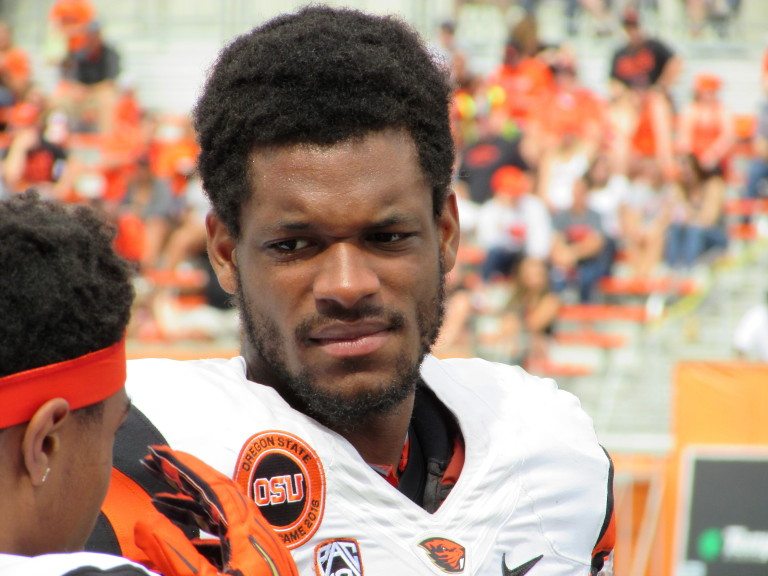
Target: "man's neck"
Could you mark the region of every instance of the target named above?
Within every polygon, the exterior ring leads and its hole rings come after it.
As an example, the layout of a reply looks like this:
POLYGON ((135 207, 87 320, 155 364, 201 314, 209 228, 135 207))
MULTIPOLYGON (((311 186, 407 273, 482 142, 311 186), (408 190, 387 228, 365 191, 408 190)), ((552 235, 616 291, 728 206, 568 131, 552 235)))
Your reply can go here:
MULTIPOLYGON (((352 444, 364 460, 369 464, 398 466, 413 411, 415 396, 414 390, 396 406, 385 413, 366 416, 363 422, 358 426, 348 429, 326 424, 326 426, 339 434, 352 444)), ((267 385, 275 388, 294 409, 301 410, 290 398, 286 397, 285 391, 281 392, 279 387, 270 382, 270 378, 258 368, 259 362, 252 361, 254 350, 248 342, 243 342, 241 346, 241 353, 246 360, 246 372, 249 380, 267 385)))
POLYGON ((398 466, 412 415, 415 396, 412 392, 402 403, 386 414, 367 417, 364 425, 352 430, 338 432, 354 446, 365 462, 370 464, 398 466))

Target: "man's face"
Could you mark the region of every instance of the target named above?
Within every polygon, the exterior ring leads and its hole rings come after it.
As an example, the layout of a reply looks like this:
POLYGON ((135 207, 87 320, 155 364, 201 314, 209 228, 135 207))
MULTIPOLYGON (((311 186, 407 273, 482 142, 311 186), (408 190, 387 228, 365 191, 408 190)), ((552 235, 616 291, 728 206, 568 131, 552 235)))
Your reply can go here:
POLYGON ((274 387, 295 406, 337 430, 357 427, 367 415, 382 413, 396 406, 414 390, 421 361, 435 339, 442 319, 443 274, 452 268, 459 237, 455 199, 451 197, 437 220, 433 215, 431 189, 418 163, 416 148, 407 132, 388 130, 329 146, 301 144, 256 151, 251 158, 252 195, 241 214, 241 238, 235 244, 221 222, 209 216, 209 249, 222 287, 238 296, 246 338, 246 357, 251 379, 274 387))

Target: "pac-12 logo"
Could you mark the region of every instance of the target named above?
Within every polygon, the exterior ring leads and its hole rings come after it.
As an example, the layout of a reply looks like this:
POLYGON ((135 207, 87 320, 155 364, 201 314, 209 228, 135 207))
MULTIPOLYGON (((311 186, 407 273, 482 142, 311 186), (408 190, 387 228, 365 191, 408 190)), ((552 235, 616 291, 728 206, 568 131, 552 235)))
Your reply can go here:
POLYGON ((315 569, 317 576, 363 576, 363 566, 358 542, 354 539, 348 538, 326 540, 315 546, 315 569))
POLYGON ((302 439, 284 431, 266 431, 253 436, 246 441, 238 457, 235 480, 259 507, 262 514, 282 538, 287 547, 294 548, 308 541, 317 530, 324 511, 325 497, 325 478, 322 465, 316 452, 302 439))

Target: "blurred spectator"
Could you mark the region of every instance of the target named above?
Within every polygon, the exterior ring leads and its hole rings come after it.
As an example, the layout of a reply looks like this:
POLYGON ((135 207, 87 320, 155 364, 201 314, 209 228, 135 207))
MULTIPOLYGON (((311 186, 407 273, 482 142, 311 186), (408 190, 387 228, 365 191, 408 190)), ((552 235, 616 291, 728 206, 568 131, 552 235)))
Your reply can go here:
POLYGON ((441 358, 460 357, 469 357, 474 355, 474 351, 471 336, 471 323, 474 312, 473 299, 473 283, 465 267, 457 266, 446 276, 446 292, 445 319, 441 327, 439 336, 432 349, 433 354, 441 358))
POLYGON ((763 58, 761 77, 761 83, 763 91, 762 97, 757 114, 757 122, 756 129, 753 139, 753 156, 749 164, 744 195, 749 198, 757 198, 764 194, 766 184, 768 184, 768 49, 766 49, 763 58))
POLYGON ((207 256, 200 257, 195 268, 200 267, 207 277, 204 290, 204 301, 194 306, 185 305, 178 299, 170 288, 160 288, 149 298, 153 325, 149 324, 145 326, 145 330, 154 328, 156 332, 155 336, 169 340, 189 339, 213 341, 221 339, 230 342, 238 337, 240 324, 238 310, 232 305, 231 296, 220 287, 207 256))
POLYGON ((613 167, 609 155, 597 155, 592 162, 586 174, 585 181, 588 187, 588 207, 600 215, 602 225, 611 259, 615 261, 615 256, 624 243, 622 235, 622 212, 626 205, 630 191, 630 184, 626 175, 613 167))
POLYGON ((506 137, 503 133, 506 116, 500 108, 484 113, 478 113, 477 124, 480 136, 477 140, 461 151, 458 173, 459 180, 467 187, 468 198, 479 205, 492 197, 491 180, 495 172, 503 166, 511 166, 526 171, 529 167, 529 160, 533 155, 528 137, 520 134, 514 137, 506 137))
POLYGON ((168 180, 175 198, 181 197, 189 179, 195 168, 199 149, 190 117, 186 115, 163 115, 157 119, 155 129, 151 139, 149 152, 153 171, 157 176, 168 180))
POLYGON ((524 130, 531 115, 542 97, 551 91, 553 84, 552 74, 547 62, 535 55, 526 55, 520 45, 516 41, 509 39, 505 45, 502 64, 487 78, 487 92, 493 105, 500 107, 504 110, 507 118, 515 122, 519 128, 524 130))
POLYGON ((542 259, 546 258, 551 247, 552 237, 552 228, 550 215, 541 199, 532 194, 530 177, 520 169, 506 165, 495 172, 492 179, 493 198, 486 201, 480 208, 477 223, 477 243, 486 250, 486 258, 482 266, 482 276, 485 281, 515 273, 518 264, 526 256, 542 259))
POLYGON ((102 133, 111 131, 117 97, 116 79, 120 71, 120 56, 114 47, 104 41, 99 23, 93 20, 85 27, 85 41, 82 47, 69 55, 67 72, 60 86, 57 100, 74 121, 75 131, 84 132, 94 131, 102 133))
POLYGON ((690 155, 681 159, 681 171, 677 190, 679 208, 673 210, 672 221, 667 232, 665 252, 665 259, 670 266, 676 268, 691 269, 706 252, 715 249, 723 249, 727 247, 727 238, 724 206, 725 200, 723 188, 705 180, 698 164, 690 155))
POLYGON ((573 184, 573 203, 569 208, 556 211, 552 217, 554 231, 551 255, 552 270, 551 275, 553 288, 558 293, 573 285, 577 288, 579 301, 584 303, 593 301, 599 280, 609 274, 613 260, 602 225, 600 214, 589 207, 589 185, 585 178, 581 177, 573 184))
MULTIPOLYGON (((25 51, 15 46, 13 42, 12 29, 7 23, 0 21, 0 109, 6 110, 21 99, 30 85, 31 75, 31 70, 29 58, 25 51)), ((4 124, 7 118, 0 118, 4 124)))
POLYGON ((741 4, 741 0, 686 0, 686 11, 688 18, 688 25, 690 33, 693 37, 698 37, 703 33, 707 25, 710 24, 721 38, 728 36, 728 29, 730 21, 738 14, 741 4))
MULTIPOLYGON (((566 20, 566 31, 569 36, 574 36, 578 34, 579 28, 578 20, 580 9, 584 9, 593 17, 595 24, 595 30, 596 34, 601 36, 610 34, 611 29, 610 20, 610 16, 606 0, 564 0, 564 4, 566 20)), ((521 4, 528 14, 534 14, 539 5, 541 0, 522 0, 521 4)))
POLYGON ((436 58, 440 60, 450 72, 452 81, 455 86, 459 86, 463 83, 462 81, 468 72, 467 68, 468 64, 466 55, 460 47, 456 37, 456 22, 452 20, 445 20, 440 23, 437 33, 437 43, 431 46, 436 58))
POLYGON ((693 94, 693 98, 683 109, 679 117, 678 136, 678 152, 690 156, 697 165, 696 169, 702 176, 703 181, 709 185, 722 187, 720 194, 725 194, 725 173, 730 154, 735 143, 734 127, 731 115, 717 95, 722 82, 719 77, 709 74, 700 74, 695 78, 693 94))
POLYGON ((64 67, 68 66, 68 58, 84 47, 87 41, 87 27, 95 20, 96 12, 90 0, 54 0, 48 15, 53 34, 60 36, 62 40, 62 53, 56 55, 57 62, 64 67))
POLYGON ((672 192, 662 176, 660 166, 652 159, 647 159, 637 165, 625 201, 620 208, 622 248, 631 274, 638 277, 648 277, 654 274, 663 259, 665 241, 673 205, 672 192))
POLYGON ((671 87, 678 77, 682 64, 681 60, 667 44, 658 39, 646 37, 641 25, 639 13, 633 6, 624 10, 621 21, 627 36, 627 43, 616 50, 613 55, 610 67, 610 75, 611 79, 622 85, 631 89, 646 89, 653 86, 657 87, 668 94, 671 87))
MULTIPOLYGON (((170 188, 165 180, 155 176, 152 171, 148 157, 141 157, 137 163, 134 175, 128 185, 126 193, 119 206, 118 218, 130 222, 132 226, 140 228, 138 241, 133 244, 140 244, 139 263, 143 269, 158 268, 162 248, 172 227, 173 220, 177 214, 170 188)), ((125 223, 118 225, 118 230, 125 227, 125 223)))
POLYGON ((765 302, 750 307, 740 319, 733 334, 733 347, 739 357, 749 360, 753 360, 761 362, 768 362, 768 292, 765 302))
POLYGON ((548 145, 557 142, 563 131, 573 131, 583 143, 586 148, 592 151, 597 150, 603 141, 606 128, 605 104, 593 91, 582 85, 578 78, 575 55, 568 49, 560 48, 553 58, 551 65, 554 81, 551 92, 542 98, 541 104, 532 119, 534 123, 532 127, 541 132, 548 145))
POLYGON ((202 184, 198 174, 194 172, 186 185, 182 195, 184 206, 178 219, 178 223, 171 232, 158 263, 164 268, 172 270, 199 257, 205 252, 206 242, 206 231, 205 222, 206 216, 210 209, 210 203, 204 192, 202 184))
POLYGON ((561 304, 559 297, 550 288, 546 261, 534 258, 525 258, 521 263, 514 277, 510 279, 503 303, 496 309, 481 311, 482 316, 479 320, 476 334, 477 344, 484 356, 491 355, 507 363, 523 365, 545 359, 547 355, 549 339, 553 335, 558 312, 561 304))
POLYGON ((676 170, 673 141, 674 113, 669 99, 656 88, 639 89, 627 90, 612 98, 609 103, 608 113, 610 137, 607 142, 609 149, 605 152, 612 157, 612 161, 621 171, 632 172, 637 170, 639 164, 644 164, 646 160, 651 160, 659 165, 665 178, 671 181, 676 170))
POLYGON ((576 126, 563 124, 560 128, 559 138, 554 146, 545 150, 539 166, 538 194, 552 213, 572 207, 574 186, 575 182, 584 175, 591 161, 590 152, 579 137, 576 126))
POLYGON ((8 124, 11 137, 9 147, 3 152, 2 171, 5 187, 9 193, 20 193, 31 187, 35 187, 44 197, 63 200, 67 197, 71 184, 71 172, 68 167, 66 150, 60 145, 47 140, 44 133, 44 115, 40 105, 32 102, 21 102, 13 107, 9 113, 8 124))

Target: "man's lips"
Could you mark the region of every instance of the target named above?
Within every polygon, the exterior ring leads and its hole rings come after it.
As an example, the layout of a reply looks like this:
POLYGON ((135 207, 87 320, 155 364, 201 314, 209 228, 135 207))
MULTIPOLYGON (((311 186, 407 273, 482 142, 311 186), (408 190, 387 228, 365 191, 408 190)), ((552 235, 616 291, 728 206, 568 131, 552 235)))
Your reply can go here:
POLYGON ((384 346, 387 340, 391 335, 391 325, 381 322, 362 322, 349 324, 343 323, 329 325, 313 331, 309 337, 309 341, 320 348, 326 353, 337 358, 343 358, 367 355, 372 353, 384 346))

